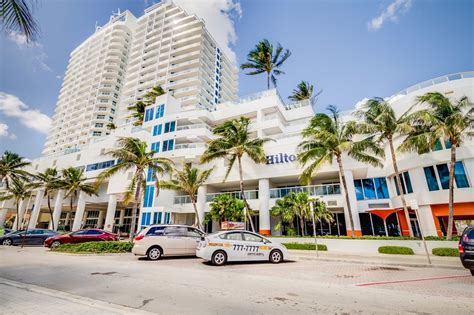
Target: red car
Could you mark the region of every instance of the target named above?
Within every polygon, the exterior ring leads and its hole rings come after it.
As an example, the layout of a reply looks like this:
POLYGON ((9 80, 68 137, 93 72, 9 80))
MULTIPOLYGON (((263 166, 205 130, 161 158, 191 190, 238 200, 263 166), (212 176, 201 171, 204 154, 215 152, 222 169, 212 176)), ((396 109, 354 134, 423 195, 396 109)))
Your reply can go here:
POLYGON ((46 247, 54 247, 62 244, 77 243, 99 241, 118 241, 118 235, 99 229, 83 229, 71 233, 53 236, 45 240, 44 245, 46 247))

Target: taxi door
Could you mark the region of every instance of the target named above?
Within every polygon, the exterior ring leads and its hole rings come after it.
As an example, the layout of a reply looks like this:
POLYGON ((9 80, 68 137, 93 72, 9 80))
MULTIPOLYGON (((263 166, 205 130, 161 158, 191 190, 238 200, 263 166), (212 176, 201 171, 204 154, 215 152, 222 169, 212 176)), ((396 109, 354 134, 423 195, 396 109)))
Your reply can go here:
POLYGON ((245 246, 245 250, 247 258, 247 260, 268 260, 269 258, 270 247, 265 243, 263 238, 257 235, 247 232, 243 232, 243 242, 245 246))
POLYGON ((243 239, 242 232, 238 231, 234 231, 226 234, 225 236, 225 240, 223 243, 223 247, 227 254, 228 261, 243 261, 247 260, 247 256, 245 250, 245 245, 243 239))
POLYGON ((186 255, 186 245, 187 231, 185 227, 169 226, 165 228, 164 235, 162 239, 163 243, 162 247, 165 255, 186 255))

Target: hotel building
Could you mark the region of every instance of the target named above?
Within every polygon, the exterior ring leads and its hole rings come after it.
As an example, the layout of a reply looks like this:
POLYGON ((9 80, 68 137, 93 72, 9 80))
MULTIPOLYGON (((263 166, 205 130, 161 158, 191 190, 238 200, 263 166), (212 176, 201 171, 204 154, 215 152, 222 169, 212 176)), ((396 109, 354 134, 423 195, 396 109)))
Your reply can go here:
MULTIPOLYGON (((302 169, 295 159, 298 143, 302 141, 301 132, 314 114, 312 106, 307 102, 286 104, 275 90, 269 90, 236 100, 192 108, 171 93, 158 97, 154 105, 147 107, 143 126, 135 127, 125 124, 98 141, 89 143, 78 152, 43 157, 33 161, 31 171, 43 171, 48 167, 64 168, 71 166, 84 168, 86 176, 92 181, 103 170, 118 162, 103 153, 114 148, 118 137, 129 136, 141 138, 160 156, 169 158, 179 165, 184 161, 200 168, 216 167, 214 172, 198 193, 198 210, 202 218, 214 197, 224 193, 240 197, 236 166, 223 183, 226 164, 222 159, 203 166, 199 164, 199 158, 206 148, 207 142, 213 138, 212 128, 226 120, 244 116, 251 119, 251 135, 257 137, 269 137, 276 140, 265 144, 267 163, 258 165, 246 159, 243 166, 245 193, 250 205, 257 213, 253 218, 260 233, 278 235, 283 231, 274 230, 278 219, 270 215, 270 210, 277 200, 292 191, 306 191, 313 197, 321 198, 335 217, 333 224, 317 223, 318 234, 345 235, 349 229, 348 210, 342 190, 337 164, 326 164, 316 173, 310 185, 303 186, 298 182, 302 169)), ((390 153, 387 148, 383 168, 376 168, 343 156, 350 203, 357 235, 406 235, 408 229, 395 182, 390 153)), ((410 221, 417 236, 422 230, 425 235, 442 235, 446 229, 448 212, 447 169, 450 158, 449 142, 441 141, 427 154, 406 153, 398 155, 399 168, 403 175, 403 187, 410 210, 410 221)), ((123 196, 132 174, 128 172, 117 175, 101 185, 97 196, 80 195, 71 212, 62 190, 53 195, 53 219, 61 227, 76 230, 82 227, 98 227, 113 231, 130 229, 131 206, 123 204, 123 196)), ((193 224, 194 212, 188 195, 162 189, 158 196, 149 177, 138 219, 138 227, 156 223, 172 223, 193 224)), ((474 72, 464 72, 437 78, 415 85, 392 96, 389 101, 398 116, 416 103, 417 96, 434 91, 442 93, 454 101, 464 96, 474 100, 474 72)), ((454 212, 455 226, 458 230, 474 219, 474 140, 469 138, 457 151, 457 161, 455 169, 454 212)), ((30 227, 48 226, 50 219, 42 189, 20 203, 20 212, 30 227)), ((7 203, 3 205, 2 217, 12 217, 15 212, 13 203, 7 203)), ((210 232, 220 228, 214 221, 205 227, 210 232)), ((350 119, 350 111, 343 118, 350 119)))

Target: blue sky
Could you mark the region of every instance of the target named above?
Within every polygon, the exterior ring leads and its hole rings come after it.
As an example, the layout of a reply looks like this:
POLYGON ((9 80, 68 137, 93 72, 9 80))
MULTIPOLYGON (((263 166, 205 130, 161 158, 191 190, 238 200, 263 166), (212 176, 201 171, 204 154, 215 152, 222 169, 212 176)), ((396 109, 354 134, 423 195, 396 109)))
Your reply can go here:
MULTIPOLYGON (((287 74, 278 78, 278 90, 285 99, 298 82, 305 79, 323 91, 316 105, 316 111, 323 110, 329 103, 348 110, 365 97, 388 96, 415 83, 446 74, 474 69, 474 2, 469 0, 405 0, 361 1, 337 0, 333 1, 287 0, 213 0, 188 2, 180 0, 184 8, 205 14, 206 23, 220 43, 233 51, 239 64, 245 61, 247 52, 262 38, 267 38, 272 42, 279 42, 293 53, 282 69, 287 74)), ((48 122, 53 113, 70 52, 93 32, 96 21, 100 25, 106 23, 112 11, 128 9, 139 17, 146 6, 154 2, 139 0, 43 0, 35 11, 42 33, 38 43, 27 47, 18 37, 0 34, 0 151, 8 149, 30 158, 39 156, 43 146, 48 122)), ((239 78, 239 95, 244 95, 265 89, 265 76, 247 76, 241 71, 239 78)))

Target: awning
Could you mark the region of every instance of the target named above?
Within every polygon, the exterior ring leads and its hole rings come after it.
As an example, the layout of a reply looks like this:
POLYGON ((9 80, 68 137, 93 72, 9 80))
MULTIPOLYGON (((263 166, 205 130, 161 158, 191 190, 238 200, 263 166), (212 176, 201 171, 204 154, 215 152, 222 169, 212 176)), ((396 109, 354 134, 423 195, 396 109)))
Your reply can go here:
POLYGON ((368 210, 367 212, 371 213, 378 216, 379 217, 383 220, 385 221, 391 214, 401 211, 403 211, 403 209, 392 209, 388 208, 390 209, 376 209, 368 210))

